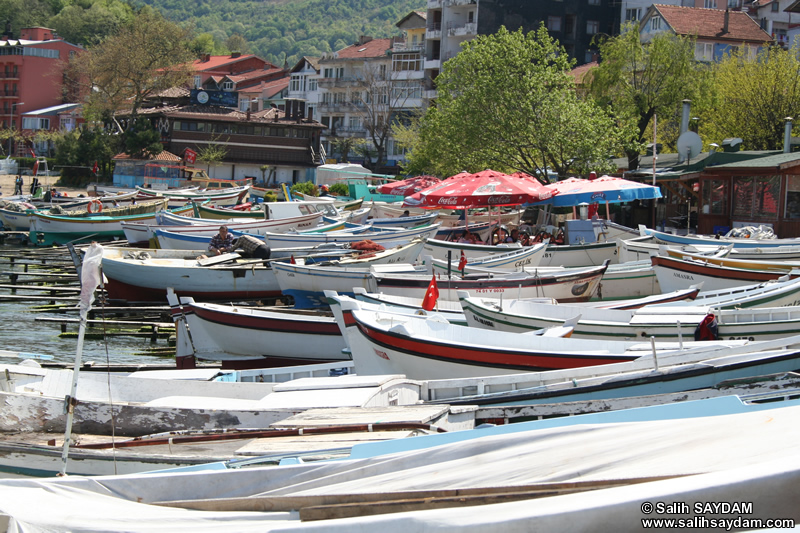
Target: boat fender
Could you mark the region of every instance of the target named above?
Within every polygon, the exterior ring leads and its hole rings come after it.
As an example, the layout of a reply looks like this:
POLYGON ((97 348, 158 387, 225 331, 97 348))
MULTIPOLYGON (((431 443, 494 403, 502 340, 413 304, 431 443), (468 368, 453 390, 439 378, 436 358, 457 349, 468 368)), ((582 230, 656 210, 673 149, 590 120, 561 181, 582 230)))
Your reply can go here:
POLYGON ((97 199, 93 199, 87 206, 87 212, 91 214, 98 213, 102 211, 103 207, 102 202, 97 199))

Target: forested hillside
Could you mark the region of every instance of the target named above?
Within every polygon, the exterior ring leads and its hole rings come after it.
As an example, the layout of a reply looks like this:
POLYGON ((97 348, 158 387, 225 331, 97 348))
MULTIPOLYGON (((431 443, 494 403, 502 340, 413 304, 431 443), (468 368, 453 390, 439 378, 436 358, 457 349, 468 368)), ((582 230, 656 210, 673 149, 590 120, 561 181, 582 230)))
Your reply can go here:
POLYGON ((16 36, 20 28, 27 26, 45 26, 53 28, 68 41, 84 45, 91 45, 111 33, 142 7, 149 6, 160 11, 168 18, 178 23, 192 25, 195 31, 195 48, 199 53, 252 52, 280 65, 286 60, 291 65, 303 55, 319 56, 324 52, 337 50, 355 42, 359 36, 390 37, 399 33, 394 24, 411 11, 424 9, 425 0, 151 0, 133 0, 129 3, 119 0, 0 0, 0 20, 8 20, 16 36))

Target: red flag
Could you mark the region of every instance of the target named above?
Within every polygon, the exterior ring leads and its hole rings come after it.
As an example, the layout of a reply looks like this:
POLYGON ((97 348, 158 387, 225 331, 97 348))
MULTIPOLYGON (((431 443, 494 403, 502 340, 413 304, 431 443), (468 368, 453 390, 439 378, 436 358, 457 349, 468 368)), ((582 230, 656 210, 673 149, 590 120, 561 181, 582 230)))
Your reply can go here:
POLYGON ((36 158, 37 157, 34 150, 32 143, 28 148, 32 158, 36 158))
POLYGON ((37 160, 36 160, 33 165, 32 171, 32 175, 35 176, 39 175, 38 174, 39 161, 37 160))
POLYGON ((467 264, 467 260, 463 250, 461 252, 460 262, 459 260, 458 270, 463 271, 467 264))
POLYGON ((184 158, 187 164, 195 164, 196 160, 197 154, 196 152, 188 148, 186 148, 184 152, 184 158))
POLYGON ((93 166, 92 171, 96 177, 99 171, 99 167, 97 161, 95 161, 93 166))
POLYGON ((295 259, 293 255, 291 255, 290 258, 290 264, 296 264, 296 263, 295 259))
POLYGON ((430 311, 434 309, 437 300, 439 296, 439 293, 435 275, 434 275, 428 287, 425 295, 422 302, 422 308, 427 311, 430 311))

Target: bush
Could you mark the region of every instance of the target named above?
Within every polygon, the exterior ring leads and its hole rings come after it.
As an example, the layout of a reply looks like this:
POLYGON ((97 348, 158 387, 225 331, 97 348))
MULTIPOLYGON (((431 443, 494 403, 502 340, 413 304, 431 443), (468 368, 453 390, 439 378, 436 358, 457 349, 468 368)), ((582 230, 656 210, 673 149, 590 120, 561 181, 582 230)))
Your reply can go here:
POLYGON ((329 192, 331 195, 342 196, 349 196, 349 189, 346 183, 335 183, 329 187, 329 192))
POLYGON ((266 202, 277 202, 278 200, 277 194, 273 191, 269 191, 265 192, 263 201, 266 202))
POLYGON ((312 196, 318 196, 319 191, 316 185, 311 182, 303 182, 292 185, 290 191, 293 195, 297 192, 307 195, 312 196))

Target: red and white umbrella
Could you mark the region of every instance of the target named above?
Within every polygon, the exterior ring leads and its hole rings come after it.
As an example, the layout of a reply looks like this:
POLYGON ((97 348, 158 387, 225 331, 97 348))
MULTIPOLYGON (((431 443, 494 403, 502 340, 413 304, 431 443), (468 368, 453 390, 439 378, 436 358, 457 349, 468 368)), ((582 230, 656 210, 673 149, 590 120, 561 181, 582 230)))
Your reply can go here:
POLYGON ((546 200, 556 194, 532 178, 514 176, 491 170, 486 170, 473 174, 463 172, 450 177, 435 185, 419 192, 420 203, 421 207, 436 208, 448 208, 452 209, 463 208, 493 207, 518 205, 546 200))
POLYGON ((377 192, 383 194, 389 194, 401 196, 408 196, 425 189, 440 182, 438 177, 427 175, 422 175, 392 182, 380 185, 376 189, 377 192))

